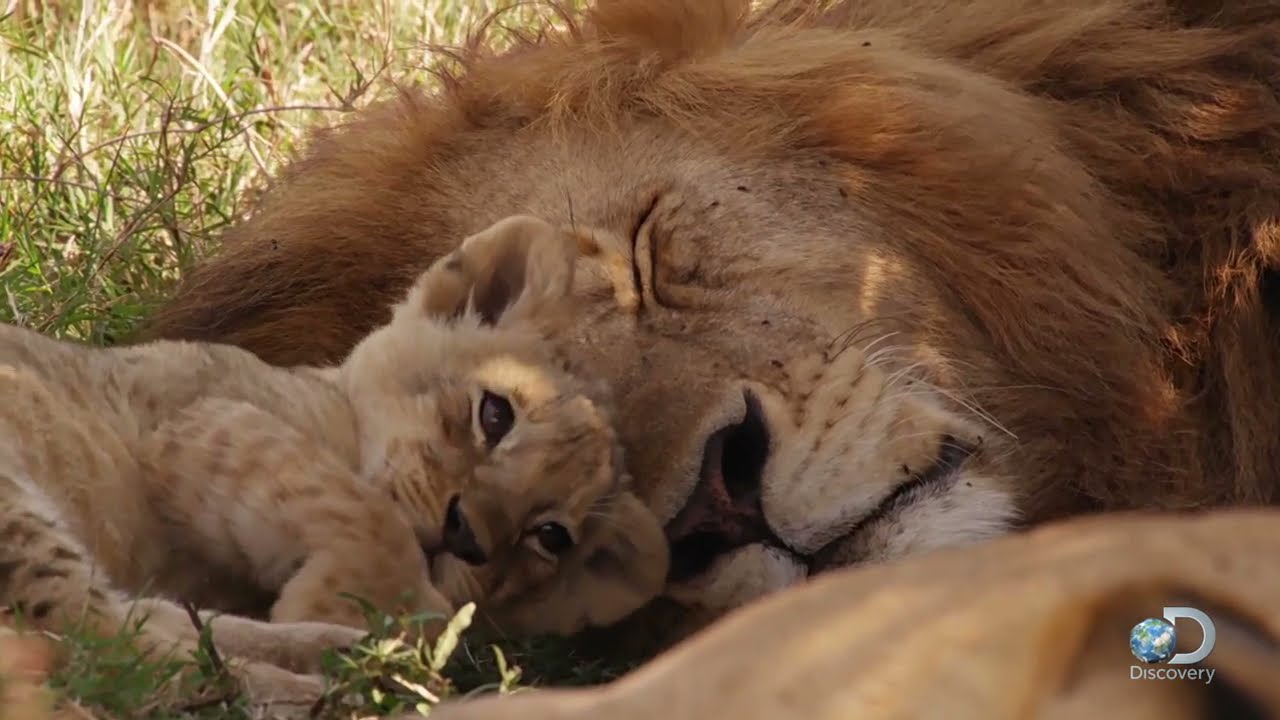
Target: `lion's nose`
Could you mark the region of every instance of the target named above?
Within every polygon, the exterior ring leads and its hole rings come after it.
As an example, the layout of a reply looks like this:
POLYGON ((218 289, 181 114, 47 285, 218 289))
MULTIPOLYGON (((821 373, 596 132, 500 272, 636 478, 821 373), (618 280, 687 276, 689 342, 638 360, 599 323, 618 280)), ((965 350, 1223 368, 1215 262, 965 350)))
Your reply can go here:
POLYGON ((460 508, 460 495, 455 494, 448 503, 445 514, 442 538, 445 550, 471 565, 483 565, 487 560, 487 555, 480 546, 470 524, 460 508))
POLYGON ((708 569, 717 557, 736 548, 757 542, 774 541, 781 544, 766 522, 761 503, 761 484, 763 471, 769 455, 770 436, 759 400, 749 392, 744 395, 746 409, 742 420, 714 431, 705 441, 700 478, 686 504, 666 526, 665 531, 671 545, 670 581, 677 582, 691 578, 708 569))

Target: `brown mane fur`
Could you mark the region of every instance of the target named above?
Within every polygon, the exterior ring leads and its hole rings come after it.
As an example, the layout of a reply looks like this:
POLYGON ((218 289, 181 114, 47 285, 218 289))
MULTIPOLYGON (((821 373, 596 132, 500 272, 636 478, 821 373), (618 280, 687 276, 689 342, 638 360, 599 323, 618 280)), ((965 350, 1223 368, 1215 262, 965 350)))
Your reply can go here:
MULTIPOLYGON (((1133 417, 1132 429, 1079 417, 1082 432, 1119 455, 1120 472, 1075 489, 1077 500, 1065 502, 1059 488, 1041 487, 1033 515, 1146 505, 1180 506, 1276 500, 1280 403, 1274 402, 1280 359, 1280 2, 1226 1, 870 0, 841 3, 785 1, 752 12, 732 0, 601 0, 562 31, 536 29, 503 54, 491 50, 482 32, 460 50, 438 96, 407 89, 340 128, 319 134, 248 221, 227 233, 222 251, 188 277, 176 298, 153 319, 145 335, 227 341, 246 347, 272 363, 335 361, 384 316, 388 301, 460 235, 430 228, 471 228, 451 211, 450 162, 466 154, 475 131, 503 132, 515 142, 531 129, 610 128, 627 118, 665 118, 744 157, 821 148, 838 163, 843 192, 900 223, 894 232, 965 293, 967 309, 992 342, 990 355, 1095 406, 1098 418, 1133 417), (987 96, 1016 110, 996 119, 974 104, 987 96), (974 136, 1007 138, 1008 154, 994 154, 974 136), (1047 284, 1039 270, 1050 267, 1068 283, 1047 284)), ((993 399, 992 414, 1021 399, 1015 390, 993 399)), ((1037 442, 1062 442, 1061 428, 1045 428, 1037 442)))

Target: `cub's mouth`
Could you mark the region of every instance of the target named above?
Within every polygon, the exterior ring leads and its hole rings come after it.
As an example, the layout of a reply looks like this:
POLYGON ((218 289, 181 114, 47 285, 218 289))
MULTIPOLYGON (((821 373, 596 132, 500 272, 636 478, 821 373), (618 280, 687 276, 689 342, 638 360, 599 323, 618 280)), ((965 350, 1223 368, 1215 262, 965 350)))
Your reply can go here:
POLYGON ((741 420, 713 432, 705 443, 699 480, 684 507, 665 527, 672 555, 667 583, 677 585, 693 580, 709 570, 719 558, 741 547, 759 543, 784 551, 814 575, 832 565, 834 551, 887 517, 946 489, 960 474, 961 468, 978 448, 949 435, 940 436, 933 462, 888 491, 878 503, 861 516, 846 532, 812 554, 801 553, 788 546, 769 526, 761 505, 762 476, 770 451, 770 431, 758 399, 749 392, 744 394, 745 411, 741 420))

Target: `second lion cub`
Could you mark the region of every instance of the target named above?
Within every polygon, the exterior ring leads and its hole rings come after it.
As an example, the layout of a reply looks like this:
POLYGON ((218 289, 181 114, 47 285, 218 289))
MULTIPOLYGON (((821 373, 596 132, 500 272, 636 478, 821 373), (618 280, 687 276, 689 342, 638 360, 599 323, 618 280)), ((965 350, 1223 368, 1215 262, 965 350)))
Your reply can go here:
MULTIPOLYGON (((572 632, 585 625, 615 622, 660 592, 667 569, 667 547, 657 520, 630 491, 603 389, 570 373, 555 331, 569 312, 576 241, 539 220, 518 215, 473 236, 419 278, 388 324, 372 333, 335 368, 276 368, 233 346, 166 342, 99 350, 7 326, 0 329, 0 602, 50 630, 83 615, 107 632, 118 631, 129 609, 126 597, 145 592, 229 612, 246 611, 270 596, 272 625, 230 617, 213 631, 223 650, 309 671, 313 658, 281 659, 280 653, 310 654, 333 637, 314 621, 361 627, 364 617, 341 593, 353 593, 389 611, 440 610, 471 599, 499 628, 519 632, 572 632)), ((153 645, 189 645, 187 618, 164 601, 154 601, 142 638, 153 645)))

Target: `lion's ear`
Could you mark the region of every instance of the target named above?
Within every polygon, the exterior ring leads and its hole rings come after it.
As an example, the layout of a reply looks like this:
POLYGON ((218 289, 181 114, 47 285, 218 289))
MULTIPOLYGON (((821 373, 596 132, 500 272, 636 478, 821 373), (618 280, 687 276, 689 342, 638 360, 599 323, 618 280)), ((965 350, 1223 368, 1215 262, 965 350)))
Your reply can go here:
POLYGON ((542 315, 556 312, 571 291, 577 247, 575 238, 542 220, 526 214, 509 217, 464 240, 455 251, 437 261, 423 274, 398 312, 445 320, 473 311, 484 325, 499 325, 537 318, 542 315))

